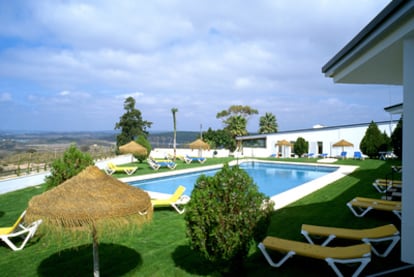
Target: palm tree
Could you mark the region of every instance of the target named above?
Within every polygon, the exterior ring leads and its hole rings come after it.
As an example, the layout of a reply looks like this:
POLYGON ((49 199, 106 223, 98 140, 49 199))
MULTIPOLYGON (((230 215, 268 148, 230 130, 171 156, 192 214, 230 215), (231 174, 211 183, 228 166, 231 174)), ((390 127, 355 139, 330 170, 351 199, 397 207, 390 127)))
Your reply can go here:
POLYGON ((276 122, 276 116, 271 113, 265 113, 265 115, 261 117, 260 116, 259 127, 259 133, 261 134, 276 133, 278 130, 278 126, 276 122))
POLYGON ((172 108, 171 111, 173 116, 173 120, 174 136, 173 140, 174 156, 173 154, 174 158, 174 163, 176 159, 176 112, 178 112, 178 109, 176 108, 172 108))
POLYGON ((244 117, 240 115, 236 115, 229 117, 226 121, 227 125, 226 129, 230 132, 233 137, 239 136, 243 136, 248 134, 247 129, 247 119, 244 117))

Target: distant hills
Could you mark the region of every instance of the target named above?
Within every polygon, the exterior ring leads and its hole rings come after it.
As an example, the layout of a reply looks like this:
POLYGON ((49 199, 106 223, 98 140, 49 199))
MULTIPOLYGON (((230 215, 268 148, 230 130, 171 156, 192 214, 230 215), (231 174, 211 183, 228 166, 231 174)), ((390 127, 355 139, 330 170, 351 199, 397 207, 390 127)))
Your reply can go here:
MULTIPOLYGON (((21 149, 28 145, 63 144, 75 143, 78 145, 91 145, 95 144, 106 145, 112 145, 116 143, 116 137, 119 133, 119 131, 99 131, 63 132, 39 131, 4 131, 0 130, 0 149, 21 149)), ((148 139, 153 147, 172 147, 173 141, 173 131, 156 131, 154 132, 150 132, 148 139)), ((177 131, 177 148, 181 145, 187 144, 193 141, 199 137, 199 132, 187 131, 177 131)))
MULTIPOLYGON (((173 145, 173 132, 156 132, 154 133, 150 133, 148 137, 149 140, 153 148, 157 148, 172 147, 173 145)), ((177 147, 187 144, 195 140, 200 136, 200 132, 184 131, 177 131, 176 137, 177 147)))

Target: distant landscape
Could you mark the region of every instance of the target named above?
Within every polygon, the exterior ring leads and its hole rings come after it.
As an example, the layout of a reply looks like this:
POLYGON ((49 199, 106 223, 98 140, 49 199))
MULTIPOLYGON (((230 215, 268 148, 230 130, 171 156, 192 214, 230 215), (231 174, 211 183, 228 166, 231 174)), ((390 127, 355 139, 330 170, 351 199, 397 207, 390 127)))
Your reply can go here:
MULTIPOLYGON (((19 131, 0 131, 0 176, 17 175, 26 174, 38 171, 47 170, 53 160, 61 156, 67 147, 72 144, 76 144, 82 151, 90 153, 94 159, 108 158, 115 155, 116 137, 119 132, 111 131, 81 132, 71 132, 19 131)), ((173 148, 173 131, 163 131, 149 133, 148 139, 153 148, 173 148)), ((177 148, 184 147, 189 143, 193 141, 199 136, 199 132, 183 131, 177 131, 177 148)))

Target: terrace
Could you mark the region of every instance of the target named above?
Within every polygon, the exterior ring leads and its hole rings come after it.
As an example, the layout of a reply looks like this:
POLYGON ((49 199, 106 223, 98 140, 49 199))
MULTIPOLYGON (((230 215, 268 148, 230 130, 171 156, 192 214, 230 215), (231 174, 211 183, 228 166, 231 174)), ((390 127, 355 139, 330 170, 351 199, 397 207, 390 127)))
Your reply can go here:
MULTIPOLYGON (((103 238, 100 245, 100 266, 102 276, 218 276, 217 270, 190 248, 185 233, 184 217, 169 209, 161 210, 156 209, 152 224, 145 226, 141 232, 127 236, 117 241, 103 238)), ((375 178, 389 178, 392 165, 399 165, 398 161, 390 160, 384 161, 367 159, 363 161, 349 160, 341 160, 336 164, 360 166, 354 172, 309 195, 274 212, 268 234, 288 239, 304 241, 300 233, 300 227, 302 223, 352 228, 368 228, 388 223, 392 223, 400 229, 401 222, 391 213, 374 212, 362 218, 356 218, 344 204, 356 196, 380 198, 380 194, 373 188, 372 183, 375 178)), ((14 252, 2 245, 0 249, 0 267, 4 276, 90 276, 92 271, 92 247, 89 240, 75 240, 69 237, 61 241, 54 241, 47 236, 38 233, 21 252, 14 252)), ((280 268, 270 268, 256 246, 252 245, 249 255, 243 266, 243 273, 231 272, 243 276, 267 276, 271 275, 286 276, 331 276, 334 272, 322 261, 295 256, 280 268)), ((10 225, 26 206, 31 197, 43 192, 43 186, 37 186, 1 195, 0 226, 10 225)), ((371 262, 361 274, 368 275, 404 266, 400 257, 400 246, 399 243, 387 258, 379 258, 374 255, 371 262)), ((192 164, 188 165, 180 164, 180 168, 211 166, 229 160, 217 159, 209 159, 204 165, 192 164)), ((147 174, 153 171, 143 169, 136 174, 147 174)), ((303 159, 303 162, 316 162, 316 159, 303 159)), ((412 268, 403 272, 412 275, 414 271, 412 268)), ((393 177, 400 178, 400 174, 393 177)), ((116 177, 126 177, 121 175, 116 177)))

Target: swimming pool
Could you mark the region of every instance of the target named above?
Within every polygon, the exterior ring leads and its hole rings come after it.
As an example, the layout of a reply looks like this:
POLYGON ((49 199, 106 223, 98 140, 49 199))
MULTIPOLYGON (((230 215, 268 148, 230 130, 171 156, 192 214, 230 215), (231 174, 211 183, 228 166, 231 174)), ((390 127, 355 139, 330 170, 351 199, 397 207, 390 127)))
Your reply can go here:
MULTIPOLYGON (((253 161, 251 162, 244 162, 240 164, 240 168, 244 169, 253 179, 258 186, 260 191, 270 197, 321 177, 332 172, 336 171, 338 167, 314 165, 280 164, 253 161)), ((185 194, 190 195, 198 177, 203 174, 207 176, 212 176, 221 169, 218 169, 204 171, 177 175, 146 180, 136 181, 130 182, 131 185, 138 187, 146 191, 172 194, 180 184, 186 187, 185 194)))

